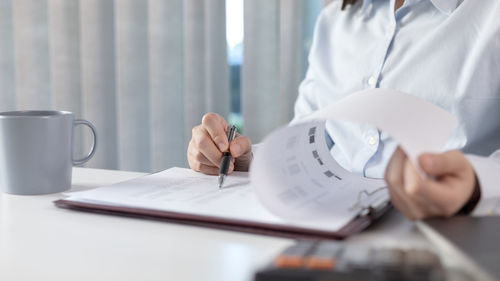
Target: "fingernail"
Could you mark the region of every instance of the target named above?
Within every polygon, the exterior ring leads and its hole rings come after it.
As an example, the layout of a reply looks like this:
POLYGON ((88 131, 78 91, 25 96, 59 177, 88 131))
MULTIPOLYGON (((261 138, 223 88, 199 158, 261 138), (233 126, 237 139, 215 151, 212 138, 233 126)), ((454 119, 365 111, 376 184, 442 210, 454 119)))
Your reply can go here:
POLYGON ((231 148, 231 153, 234 155, 239 156, 241 149, 239 145, 237 144, 233 144, 231 148))
POLYGON ((226 150, 225 149, 225 143, 224 142, 220 142, 217 144, 219 149, 222 151, 226 150))

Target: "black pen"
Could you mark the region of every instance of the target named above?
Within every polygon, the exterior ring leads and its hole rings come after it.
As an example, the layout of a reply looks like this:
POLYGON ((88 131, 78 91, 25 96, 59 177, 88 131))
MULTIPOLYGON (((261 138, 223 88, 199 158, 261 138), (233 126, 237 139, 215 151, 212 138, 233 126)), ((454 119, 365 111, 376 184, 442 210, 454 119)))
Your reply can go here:
MULTIPOLYGON (((229 151, 225 151, 227 152, 224 152, 221 160, 218 179, 218 183, 219 189, 222 188, 225 178, 227 175, 229 168, 231 159, 231 155, 229 151)), ((236 134, 236 128, 233 124, 229 129, 228 138, 228 143, 232 143, 231 142, 234 138, 236 134)))

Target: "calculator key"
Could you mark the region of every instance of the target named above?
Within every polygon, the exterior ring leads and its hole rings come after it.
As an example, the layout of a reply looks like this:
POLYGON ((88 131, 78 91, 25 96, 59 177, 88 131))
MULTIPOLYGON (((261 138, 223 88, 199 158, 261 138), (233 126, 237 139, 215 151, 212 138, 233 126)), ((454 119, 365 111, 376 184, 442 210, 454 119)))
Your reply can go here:
POLYGON ((274 261, 274 265, 279 268, 299 268, 305 266, 306 260, 308 255, 313 251, 316 242, 308 241, 302 241, 285 249, 281 254, 276 257, 274 261))

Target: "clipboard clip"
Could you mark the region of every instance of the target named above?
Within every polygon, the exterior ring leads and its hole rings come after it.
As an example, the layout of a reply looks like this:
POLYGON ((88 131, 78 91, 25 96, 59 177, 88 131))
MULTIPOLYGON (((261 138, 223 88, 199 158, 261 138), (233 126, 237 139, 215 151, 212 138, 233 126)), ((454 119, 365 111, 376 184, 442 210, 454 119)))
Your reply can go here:
POLYGON ((386 198, 382 199, 384 200, 378 200, 380 201, 376 204, 369 207, 368 208, 368 215, 374 220, 379 218, 380 217, 392 206, 391 203, 390 199, 386 198))
POLYGON ((370 197, 379 192, 388 188, 385 186, 369 191, 363 190, 359 192, 356 202, 348 210, 353 211, 359 208, 359 216, 365 216, 367 215, 374 219, 378 218, 383 214, 390 204, 390 199, 384 196, 383 196, 378 200, 367 205, 362 205, 362 200, 363 196, 370 197))

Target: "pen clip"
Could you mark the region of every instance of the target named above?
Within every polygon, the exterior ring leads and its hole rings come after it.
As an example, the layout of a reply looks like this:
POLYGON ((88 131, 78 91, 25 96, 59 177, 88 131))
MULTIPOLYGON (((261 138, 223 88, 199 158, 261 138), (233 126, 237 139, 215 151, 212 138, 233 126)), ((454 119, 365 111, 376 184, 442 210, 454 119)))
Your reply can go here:
POLYGON ((235 138, 236 134, 236 127, 235 125, 231 125, 229 129, 228 136, 228 142, 230 142, 235 138))

